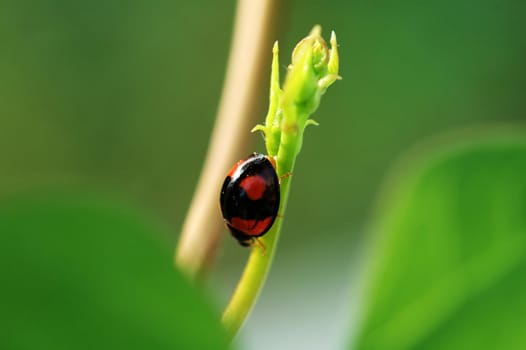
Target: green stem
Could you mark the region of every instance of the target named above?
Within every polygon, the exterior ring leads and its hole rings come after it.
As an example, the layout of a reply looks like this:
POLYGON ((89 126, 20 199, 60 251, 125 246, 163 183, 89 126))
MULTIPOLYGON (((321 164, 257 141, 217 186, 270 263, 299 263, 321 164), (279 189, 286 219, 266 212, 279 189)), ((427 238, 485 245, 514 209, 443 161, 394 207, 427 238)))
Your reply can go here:
POLYGON ((308 119, 318 106, 322 95, 331 84, 338 79, 338 55, 336 37, 332 34, 330 51, 321 35, 321 28, 317 25, 307 37, 298 43, 292 55, 292 64, 289 68, 285 82, 283 92, 279 87, 279 75, 278 44, 274 44, 271 76, 270 101, 269 111, 267 115, 265 125, 257 125, 252 131, 258 130, 263 132, 265 136, 268 155, 276 159, 278 176, 282 179, 280 186, 281 197, 279 215, 271 229, 261 240, 267 250, 253 249, 238 285, 223 315, 222 321, 229 337, 233 339, 252 309, 265 282, 274 257, 289 196, 291 176, 284 176, 293 173, 296 158, 301 148, 305 126, 317 123, 308 119))
MULTIPOLYGON (((243 324, 252 309, 265 282, 273 260, 281 229, 283 219, 278 217, 270 231, 265 236, 260 239, 266 248, 265 253, 260 249, 253 249, 250 256, 242 276, 234 293, 223 315, 222 322, 226 329, 227 335, 230 339, 234 337, 243 324)), ((281 194, 280 213, 284 212, 287 204, 290 185, 290 178, 282 180, 281 189, 281 194)), ((290 172, 293 168, 293 164, 290 164, 290 172)))

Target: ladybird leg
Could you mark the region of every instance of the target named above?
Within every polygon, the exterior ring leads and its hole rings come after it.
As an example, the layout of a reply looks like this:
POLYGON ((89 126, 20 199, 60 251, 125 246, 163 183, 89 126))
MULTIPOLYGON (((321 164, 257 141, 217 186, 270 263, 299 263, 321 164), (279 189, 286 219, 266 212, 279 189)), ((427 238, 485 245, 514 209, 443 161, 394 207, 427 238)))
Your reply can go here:
POLYGON ((288 178, 294 174, 292 172, 288 172, 279 177, 280 183, 281 181, 282 180, 288 178))
POLYGON ((264 256, 266 253, 266 247, 263 242, 256 237, 255 236, 252 240, 252 247, 256 246, 256 245, 260 247, 262 250, 262 255, 264 256))

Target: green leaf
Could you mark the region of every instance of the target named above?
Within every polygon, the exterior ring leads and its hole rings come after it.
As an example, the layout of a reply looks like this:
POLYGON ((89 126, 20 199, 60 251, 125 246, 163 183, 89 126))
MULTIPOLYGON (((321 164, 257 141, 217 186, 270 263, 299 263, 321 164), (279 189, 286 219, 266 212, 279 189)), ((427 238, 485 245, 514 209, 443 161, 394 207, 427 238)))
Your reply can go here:
POLYGON ((363 313, 353 348, 358 349, 526 349, 526 136, 482 138, 429 156, 422 162, 404 164, 396 178, 389 182, 390 186, 382 201, 383 207, 372 224, 375 238, 369 263, 368 285, 364 294, 363 313))
POLYGON ((61 198, 52 200, 44 199, 19 200, 1 205, 0 213, 0 349, 224 349, 226 342, 217 315, 198 290, 193 289, 173 266, 170 245, 161 243, 162 233, 155 230, 129 212, 101 202, 61 198))

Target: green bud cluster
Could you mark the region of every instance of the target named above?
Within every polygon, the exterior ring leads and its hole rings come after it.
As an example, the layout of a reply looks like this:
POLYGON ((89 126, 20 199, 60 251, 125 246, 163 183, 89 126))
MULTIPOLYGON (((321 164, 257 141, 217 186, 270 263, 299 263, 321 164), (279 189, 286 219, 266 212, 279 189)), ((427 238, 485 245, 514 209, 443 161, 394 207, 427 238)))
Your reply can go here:
POLYGON ((296 46, 292 54, 291 64, 289 65, 283 89, 280 88, 279 79, 278 43, 274 43, 271 78, 269 110, 264 125, 257 125, 252 131, 260 130, 264 133, 266 146, 268 155, 276 157, 278 166, 278 174, 283 175, 291 170, 295 158, 301 149, 305 126, 318 124, 308 117, 318 108, 322 96, 330 85, 342 78, 338 75, 339 65, 339 59, 335 32, 331 32, 330 49, 321 35, 321 30, 320 26, 315 26, 308 36, 301 40, 296 46))

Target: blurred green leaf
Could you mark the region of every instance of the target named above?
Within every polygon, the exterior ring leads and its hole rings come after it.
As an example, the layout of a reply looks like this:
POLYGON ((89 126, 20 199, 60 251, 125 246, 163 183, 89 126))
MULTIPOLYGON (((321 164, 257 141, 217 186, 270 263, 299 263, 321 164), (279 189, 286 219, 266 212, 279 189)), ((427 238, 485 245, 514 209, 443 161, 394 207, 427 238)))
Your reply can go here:
POLYGON ((35 199, 6 204, 0 207, 0 349, 225 349, 226 345, 219 322, 219 315, 215 314, 198 290, 194 290, 173 267, 170 247, 161 243, 161 234, 129 212, 100 202, 65 199, 35 199))
POLYGON ((432 155, 413 167, 409 162, 390 184, 387 195, 383 197, 383 207, 373 224, 373 231, 377 234, 370 262, 371 268, 363 308, 363 316, 353 349, 526 349, 526 205, 526 137, 487 137, 432 155))

